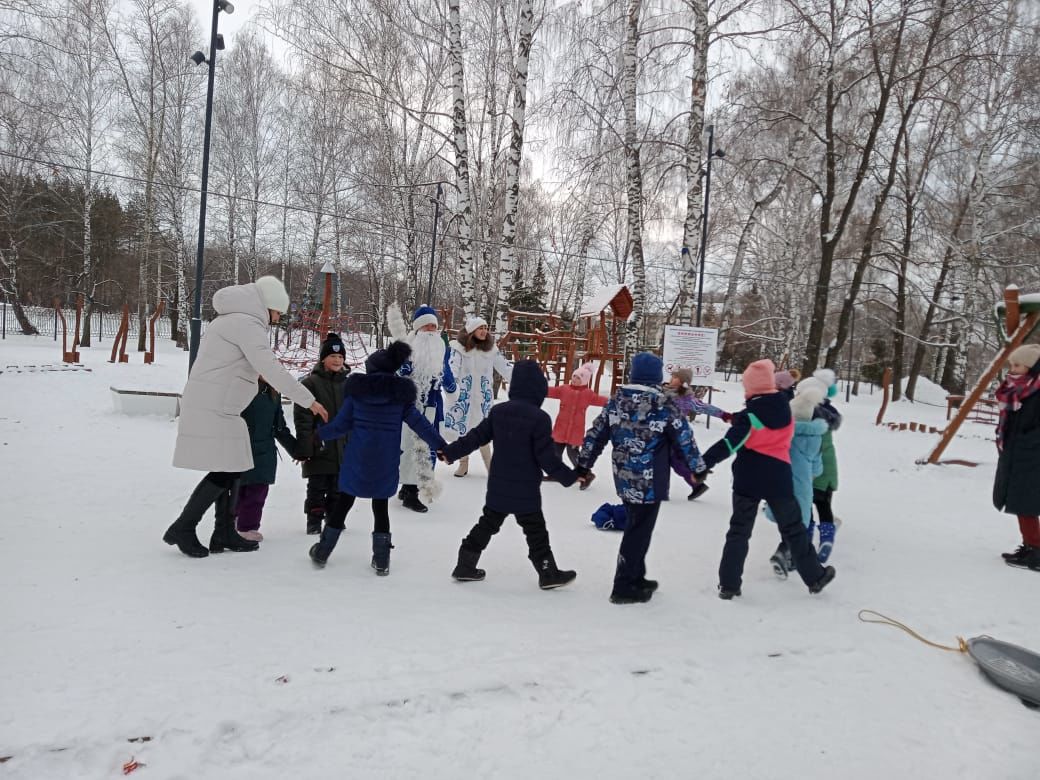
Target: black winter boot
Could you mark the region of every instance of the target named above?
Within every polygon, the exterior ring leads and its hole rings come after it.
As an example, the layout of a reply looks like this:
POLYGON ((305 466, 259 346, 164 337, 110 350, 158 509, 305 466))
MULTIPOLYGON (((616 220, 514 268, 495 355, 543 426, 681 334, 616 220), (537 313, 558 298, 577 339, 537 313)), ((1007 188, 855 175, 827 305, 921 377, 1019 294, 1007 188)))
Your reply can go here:
POLYGON ((393 547, 391 543, 391 533, 373 533, 372 538, 373 554, 371 565, 378 576, 384 576, 389 575, 390 551, 393 547))
POLYGON ((417 485, 402 485, 400 490, 398 496, 402 501, 404 507, 409 509, 418 513, 424 513, 428 512, 428 507, 419 499, 419 490, 417 485))
POLYGON ((531 560, 539 576, 539 587, 544 590, 557 588, 572 582, 576 577, 576 572, 572 570, 559 570, 554 559, 554 555, 550 552, 531 560))
POLYGON ((818 594, 835 578, 836 572, 835 568, 832 566, 825 567, 823 576, 809 587, 809 592, 812 594, 818 594))
POLYGON ((323 568, 336 545, 343 529, 335 528, 326 525, 322 531, 319 541, 310 548, 309 555, 314 564, 323 568))
POLYGON ((221 494, 227 492, 224 488, 204 478, 193 492, 177 520, 168 528, 163 537, 163 541, 170 545, 176 545, 183 554, 195 558, 208 557, 209 551, 201 544, 196 535, 196 528, 207 510, 221 494))
POLYGON ((216 499, 216 521, 209 547, 210 553, 221 553, 225 551, 238 552, 256 551, 260 543, 240 537, 235 527, 233 490, 226 490, 216 499))
POLYGON ((481 581, 485 579, 486 574, 485 570, 476 567, 480 557, 480 552, 474 552, 463 547, 460 547, 458 555, 458 562, 451 576, 457 581, 463 582, 472 581, 481 581))

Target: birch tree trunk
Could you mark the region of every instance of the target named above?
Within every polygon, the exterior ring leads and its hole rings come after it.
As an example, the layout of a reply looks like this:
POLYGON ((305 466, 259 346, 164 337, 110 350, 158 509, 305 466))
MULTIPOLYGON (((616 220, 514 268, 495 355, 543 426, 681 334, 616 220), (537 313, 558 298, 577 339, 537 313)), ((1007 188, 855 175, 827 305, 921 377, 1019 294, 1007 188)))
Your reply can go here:
POLYGON ((515 238, 516 234, 516 219, 519 200, 520 169, 524 139, 527 83, 529 60, 533 39, 533 9, 532 0, 522 0, 520 12, 519 37, 512 78, 513 103, 511 117, 511 140, 506 165, 505 213, 503 223, 499 263, 499 281, 495 317, 494 331, 499 337, 507 332, 508 299, 513 285, 516 268, 515 238))
POLYGON ((476 293, 474 279, 472 240, 472 205, 468 154, 466 104, 460 10, 460 0, 448 0, 449 22, 449 56, 453 95, 452 122, 453 127, 452 140, 455 162, 455 170, 458 195, 459 235, 458 239, 460 284, 466 316, 476 315, 476 293))
POLYGON ((623 53, 622 96, 624 116, 624 147, 626 162, 628 237, 628 248, 633 274, 633 311, 627 323, 623 355, 626 377, 631 356, 638 350, 639 330, 642 322, 645 305, 646 284, 642 237, 643 185, 637 132, 637 60, 642 0, 629 0, 627 13, 623 53))
POLYGON ((708 0, 687 0, 694 17, 694 44, 690 108, 688 118, 685 155, 686 191, 686 215, 683 226, 683 248, 687 250, 682 255, 679 296, 678 324, 689 325, 692 321, 701 233, 701 222, 703 215, 703 144, 709 36, 708 11, 708 0))

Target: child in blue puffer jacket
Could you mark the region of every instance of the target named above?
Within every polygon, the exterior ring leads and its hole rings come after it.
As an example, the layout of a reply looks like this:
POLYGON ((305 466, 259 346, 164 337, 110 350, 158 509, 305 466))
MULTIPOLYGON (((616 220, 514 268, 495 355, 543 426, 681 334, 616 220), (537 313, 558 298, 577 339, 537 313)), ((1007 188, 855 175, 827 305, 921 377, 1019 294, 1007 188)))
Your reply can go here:
MULTIPOLYGON (((791 466, 795 498, 801 511, 802 524, 807 528, 811 543, 812 537, 813 480, 823 472, 821 450, 823 437, 828 431, 828 423, 816 415, 817 406, 825 400, 826 388, 818 379, 810 378, 798 384, 789 405, 794 419, 794 433, 790 447, 791 466)), ((789 572, 795 569, 790 551, 785 540, 781 542, 770 561, 777 578, 786 579, 789 572)), ((767 504, 766 515, 772 522, 776 522, 775 516, 767 504)))
POLYGON ((611 441, 615 488, 625 507, 627 523, 621 543, 611 600, 615 604, 648 602, 659 584, 646 578, 645 558, 662 501, 667 500, 670 477, 669 455, 671 451, 679 451, 694 474, 703 473, 704 467, 689 424, 662 390, 663 366, 661 359, 651 353, 639 353, 633 358, 629 384, 620 386, 587 433, 578 460, 576 472, 580 475, 588 474, 607 441, 611 441))

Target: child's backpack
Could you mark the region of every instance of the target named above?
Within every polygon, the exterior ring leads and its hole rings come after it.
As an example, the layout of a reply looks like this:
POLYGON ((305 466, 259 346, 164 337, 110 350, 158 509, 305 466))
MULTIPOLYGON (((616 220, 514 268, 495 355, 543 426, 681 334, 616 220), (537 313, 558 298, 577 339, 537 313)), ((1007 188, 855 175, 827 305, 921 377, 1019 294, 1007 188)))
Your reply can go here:
POLYGON ((627 526, 627 516, 624 504, 619 504, 613 505, 605 503, 592 515, 591 520, 599 530, 611 530, 624 531, 627 526))

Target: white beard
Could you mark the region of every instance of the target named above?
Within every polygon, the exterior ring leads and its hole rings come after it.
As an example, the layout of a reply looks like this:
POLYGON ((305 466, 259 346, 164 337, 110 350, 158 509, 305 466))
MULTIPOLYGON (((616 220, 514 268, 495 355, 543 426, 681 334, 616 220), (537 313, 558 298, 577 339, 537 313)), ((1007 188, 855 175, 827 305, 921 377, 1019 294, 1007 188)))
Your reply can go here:
POLYGON ((413 369, 410 379, 415 383, 420 399, 419 407, 423 406, 433 380, 441 378, 445 353, 444 343, 438 332, 423 331, 412 334, 409 342, 412 348, 411 360, 413 369))

